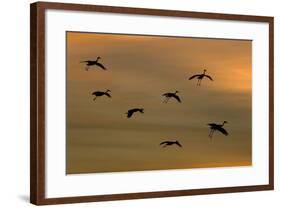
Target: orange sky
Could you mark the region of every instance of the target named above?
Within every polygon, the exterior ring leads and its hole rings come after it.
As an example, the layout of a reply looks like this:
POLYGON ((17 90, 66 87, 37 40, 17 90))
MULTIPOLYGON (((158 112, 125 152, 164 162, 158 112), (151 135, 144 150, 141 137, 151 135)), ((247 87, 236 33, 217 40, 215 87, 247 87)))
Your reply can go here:
POLYGON ((121 35, 67 32, 67 39, 67 173, 78 173, 124 171, 184 168, 234 166, 251 164, 251 41, 207 39, 130 35, 121 35), (210 122, 221 122, 226 119, 229 123, 225 127, 231 134, 227 137, 215 132, 212 143, 208 137, 209 130, 206 124, 210 122), (94 67, 86 72, 80 60, 96 59, 97 56, 102 56, 101 62, 109 69, 105 72, 94 67), (200 73, 207 68, 207 73, 213 77, 215 81, 203 80, 200 87, 196 87, 196 80, 189 81, 188 77, 194 74, 200 73), (173 92, 179 90, 179 94, 182 99, 182 103, 171 102, 163 105, 161 95, 166 92, 173 92), (160 141, 178 139, 185 147, 181 149, 173 147, 162 150, 159 146, 160 141), (109 88, 112 92, 112 99, 102 97, 93 103, 91 93, 98 90, 104 91, 109 88), (143 107, 145 111, 144 115, 139 115, 131 119, 127 119, 124 113, 130 108, 143 107))

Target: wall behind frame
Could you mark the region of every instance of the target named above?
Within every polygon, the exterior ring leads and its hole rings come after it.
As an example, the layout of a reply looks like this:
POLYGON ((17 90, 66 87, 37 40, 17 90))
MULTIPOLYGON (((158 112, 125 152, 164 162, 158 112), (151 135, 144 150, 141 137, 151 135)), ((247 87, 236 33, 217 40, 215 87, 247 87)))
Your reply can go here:
MULTIPOLYGON (((29 202, 29 88, 29 4, 33 1, 12 0, 8 1, 3 1, 0 9, 1 21, 0 51, 1 59, 0 91, 1 95, 0 120, 0 131, 2 143, 0 145, 0 163, 2 164, 0 174, 0 192, 1 198, 0 202, 1 206, 19 206, 23 207, 32 206, 29 202)), ((63 0, 59 2, 97 4, 104 5, 166 9, 208 12, 231 13, 253 15, 275 16, 275 125, 275 191, 241 193, 184 197, 107 202, 69 205, 63 206, 72 206, 125 207, 158 206, 167 207, 172 205, 193 207, 202 206, 232 207, 241 206, 251 206, 260 207, 266 205, 272 207, 280 205, 281 197, 281 177, 280 162, 281 152, 279 147, 281 143, 279 138, 281 132, 279 128, 281 115, 280 107, 281 105, 281 73, 279 69, 281 65, 280 59, 276 58, 281 56, 280 48, 281 26, 280 1, 274 0, 230 0, 226 1, 216 0, 209 1, 199 0, 189 0, 185 1, 177 0, 172 1, 168 0, 159 0, 157 1, 145 0, 140 1, 136 0, 127 1, 123 0, 116 1, 112 0, 85 0, 83 1, 63 0)))

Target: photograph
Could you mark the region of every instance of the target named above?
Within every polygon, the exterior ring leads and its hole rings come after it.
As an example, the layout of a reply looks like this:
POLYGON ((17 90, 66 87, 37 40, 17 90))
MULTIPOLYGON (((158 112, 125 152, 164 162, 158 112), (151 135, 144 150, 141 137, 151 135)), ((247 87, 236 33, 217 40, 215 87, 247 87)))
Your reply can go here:
POLYGON ((267 16, 257 12, 249 13, 235 11, 232 6, 226 5, 232 12, 224 12, 216 7, 212 10, 204 10, 201 4, 195 11, 189 6, 180 10, 175 7, 155 7, 149 6, 139 7, 51 2, 35 2, 30 5, 30 203, 37 205, 44 205, 171 197, 256 191, 274 190, 274 16, 267 16))
POLYGON ((119 34, 73 31, 66 31, 66 165, 66 174, 100 173, 162 170, 229 167, 239 167, 252 166, 252 39, 229 39, 131 34, 119 34))

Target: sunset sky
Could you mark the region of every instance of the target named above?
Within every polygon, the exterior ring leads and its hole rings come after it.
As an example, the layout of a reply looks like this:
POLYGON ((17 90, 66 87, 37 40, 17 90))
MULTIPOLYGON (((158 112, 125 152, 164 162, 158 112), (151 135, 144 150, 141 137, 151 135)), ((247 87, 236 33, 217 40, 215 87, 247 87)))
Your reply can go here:
POLYGON ((241 166, 251 165, 251 84, 252 74, 251 70, 252 42, 244 40, 232 40, 151 36, 106 34, 67 32, 67 138, 66 154, 67 158, 67 174, 80 173, 107 172, 176 169, 212 167, 241 166), (211 141, 208 136, 209 130, 207 123, 211 122, 220 123, 225 120, 229 122, 224 127, 229 132, 229 136, 225 136, 216 131, 211 141), (97 56, 101 57, 100 61, 108 70, 104 71, 94 66, 88 72, 80 61, 87 60, 95 60, 97 56), (196 80, 187 80, 194 74, 202 73, 205 68, 208 75, 213 76, 214 82, 204 78, 200 87, 196 86, 196 80), (177 91, 183 102, 181 104, 171 99, 168 104, 163 103, 162 93, 177 91), (104 91, 110 89, 113 98, 101 97, 94 101, 91 92, 96 91, 104 91), (175 146, 160 148, 159 143, 166 140, 177 140, 182 144, 183 148, 175 146), (126 110, 137 107, 144 108, 144 114, 137 114, 130 119, 126 117, 126 110))

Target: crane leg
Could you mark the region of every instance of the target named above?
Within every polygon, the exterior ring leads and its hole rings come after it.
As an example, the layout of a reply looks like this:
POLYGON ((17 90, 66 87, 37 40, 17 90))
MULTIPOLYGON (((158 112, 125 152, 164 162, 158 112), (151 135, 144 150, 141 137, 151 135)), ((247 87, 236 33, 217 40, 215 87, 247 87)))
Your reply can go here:
POLYGON ((96 100, 97 96, 95 96, 93 100, 94 102, 96 100))
POLYGON ((215 130, 211 130, 209 134, 210 140, 212 138, 214 131, 215 130))

